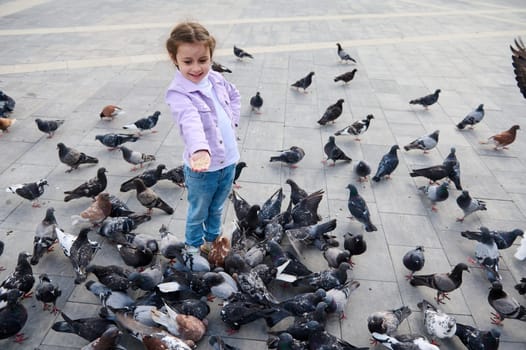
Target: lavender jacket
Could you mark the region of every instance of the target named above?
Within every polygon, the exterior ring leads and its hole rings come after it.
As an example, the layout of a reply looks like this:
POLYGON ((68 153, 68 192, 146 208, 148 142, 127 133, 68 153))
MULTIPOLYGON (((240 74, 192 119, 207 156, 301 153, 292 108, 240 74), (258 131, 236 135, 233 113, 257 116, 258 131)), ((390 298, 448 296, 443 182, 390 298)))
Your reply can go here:
MULTIPOLYGON (((183 155, 184 161, 188 164, 191 155, 198 150, 207 150, 211 156, 211 167, 221 167, 225 159, 225 151, 221 133, 218 124, 213 101, 202 93, 196 85, 184 78, 180 72, 176 71, 175 76, 167 90, 165 100, 170 107, 174 120, 179 127, 180 134, 183 138, 185 146, 183 155)), ((225 80, 222 75, 214 71, 210 70, 208 77, 220 103, 231 120, 232 129, 238 126, 240 114, 240 94, 234 85, 225 80)))

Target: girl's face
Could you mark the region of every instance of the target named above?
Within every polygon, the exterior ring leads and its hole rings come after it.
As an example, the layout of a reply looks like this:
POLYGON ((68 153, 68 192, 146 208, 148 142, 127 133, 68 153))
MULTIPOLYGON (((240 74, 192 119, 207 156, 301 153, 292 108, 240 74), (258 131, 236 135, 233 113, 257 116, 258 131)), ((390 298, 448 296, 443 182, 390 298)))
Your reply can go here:
POLYGON ((176 56, 174 60, 183 76, 194 83, 199 83, 208 73, 211 67, 210 49, 204 43, 183 43, 178 47, 176 56))

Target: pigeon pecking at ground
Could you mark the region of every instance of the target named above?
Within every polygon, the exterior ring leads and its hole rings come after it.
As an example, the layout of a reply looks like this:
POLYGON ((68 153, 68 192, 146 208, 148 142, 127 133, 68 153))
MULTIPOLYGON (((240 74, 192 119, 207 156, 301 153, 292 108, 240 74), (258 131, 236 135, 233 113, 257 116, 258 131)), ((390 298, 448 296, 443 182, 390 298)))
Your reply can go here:
POLYGON ((418 246, 413 249, 408 251, 403 257, 403 263, 406 268, 412 272, 408 275, 405 276, 409 281, 412 277, 415 271, 419 271, 422 269, 425 263, 424 248, 423 246, 418 246))
POLYGON ((471 129, 477 124, 481 122, 484 117, 485 113, 483 104, 480 104, 476 109, 472 111, 466 116, 465 116, 463 120, 457 124, 457 128, 461 130, 465 128, 467 125, 471 129))
POLYGON ((63 143, 58 143, 57 145, 59 160, 66 165, 70 166, 70 169, 66 170, 66 174, 78 168, 82 164, 98 164, 98 159, 94 157, 86 155, 86 154, 75 149, 67 146, 63 143))
POLYGON ((502 325, 503 320, 506 318, 511 319, 515 319, 526 322, 526 308, 511 296, 504 291, 501 282, 493 282, 487 298, 490 305, 497 313, 492 313, 491 321, 494 325, 502 325))
POLYGON ((124 113, 123 109, 121 107, 114 105, 105 105, 99 115, 100 119, 111 120, 117 116, 124 113))
POLYGON ((425 299, 417 304, 418 308, 423 311, 424 315, 423 323, 427 333, 433 338, 437 338, 442 339, 447 338, 451 338, 455 335, 456 331, 456 319, 453 317, 438 309, 425 299))
POLYGON ((499 345, 501 332, 501 330, 495 327, 487 331, 483 331, 472 326, 457 323, 456 335, 466 347, 469 350, 497 350, 499 345))
POLYGON ((426 95, 426 96, 411 100, 409 103, 412 104, 419 104, 423 106, 427 110, 430 105, 432 105, 438 101, 439 95, 441 91, 442 90, 438 89, 432 94, 426 95))
POLYGON ((152 162, 156 160, 155 155, 148 154, 138 151, 132 150, 124 146, 119 147, 122 153, 123 159, 127 162, 134 165, 131 169, 131 171, 136 171, 137 169, 136 165, 139 165, 141 169, 144 163, 152 162))
POLYGON ((353 80, 357 71, 357 69, 353 69, 352 71, 346 72, 337 76, 334 78, 334 82, 342 81, 344 82, 344 86, 348 84, 351 80, 353 80))
POLYGON ((413 149, 417 149, 422 150, 426 153, 430 150, 436 147, 438 143, 440 130, 435 130, 433 133, 420 137, 412 141, 408 144, 404 146, 405 152, 413 149))
POLYGON ((368 177, 371 173, 371 168, 369 164, 363 160, 359 160, 354 166, 353 169, 358 178, 358 182, 366 182, 368 181, 368 177))
POLYGON ((11 118, 13 119, 3 117, 0 117, 0 130, 2 130, 2 133, 7 132, 5 133, 9 132, 9 128, 18 120, 14 118, 11 118))
POLYGON ((441 184, 430 184, 422 186, 417 189, 424 194, 428 198, 431 203, 431 210, 437 212, 436 203, 444 201, 449 197, 449 193, 448 189, 449 183, 446 181, 441 184))

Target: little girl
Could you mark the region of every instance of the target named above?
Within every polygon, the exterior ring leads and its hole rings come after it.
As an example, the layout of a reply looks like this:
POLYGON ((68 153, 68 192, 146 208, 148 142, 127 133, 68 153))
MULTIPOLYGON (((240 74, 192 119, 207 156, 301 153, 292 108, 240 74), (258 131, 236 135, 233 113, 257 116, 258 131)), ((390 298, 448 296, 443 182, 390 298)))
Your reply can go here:
POLYGON ((239 158, 235 129, 238 123, 240 114, 240 95, 237 89, 220 74, 210 69, 216 41, 203 26, 197 23, 185 22, 177 25, 172 31, 166 43, 167 50, 177 69, 174 77, 168 88, 165 99, 171 110, 174 120, 177 124, 185 146, 183 155, 185 180, 187 191, 188 206, 185 236, 188 252, 197 254, 200 246, 202 251, 207 253, 211 243, 221 233, 221 219, 224 203, 231 190, 235 171, 235 165, 239 158))

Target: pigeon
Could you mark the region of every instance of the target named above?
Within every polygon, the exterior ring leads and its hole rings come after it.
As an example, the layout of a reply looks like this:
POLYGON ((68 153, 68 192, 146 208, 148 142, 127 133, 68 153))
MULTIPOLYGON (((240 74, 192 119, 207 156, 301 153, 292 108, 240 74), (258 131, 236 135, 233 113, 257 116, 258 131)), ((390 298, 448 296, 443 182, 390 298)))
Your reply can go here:
POLYGON ((354 263, 352 261, 352 256, 360 255, 364 253, 367 249, 367 245, 364 239, 362 234, 353 234, 349 232, 344 234, 344 249, 349 251, 350 255, 349 260, 349 264, 354 267, 354 263))
POLYGON ((420 271, 423 267, 425 263, 424 250, 424 246, 417 246, 416 248, 409 251, 403 256, 403 263, 406 268, 412 272, 408 275, 405 277, 410 280, 416 271, 420 271))
POLYGON ((306 341, 302 341, 295 339, 289 332, 283 331, 285 332, 281 332, 277 335, 270 335, 267 341, 267 345, 268 349, 274 349, 297 350, 301 350, 306 349, 307 346, 306 341))
POLYGON ((132 150, 124 146, 117 147, 122 151, 123 159, 127 162, 134 165, 131 169, 131 171, 136 171, 137 169, 136 165, 140 165, 140 168, 142 168, 144 163, 151 162, 156 160, 156 156, 132 150))
POLYGON ((126 237, 125 235, 130 233, 134 230, 141 224, 151 220, 151 215, 130 214, 129 216, 116 217, 105 220, 100 226, 97 232, 100 235, 107 238, 113 242, 120 243, 126 243, 126 237))
POLYGON ((272 294, 268 289, 266 285, 258 274, 256 269, 251 269, 247 263, 246 266, 241 269, 246 270, 238 273, 234 273, 233 277, 236 281, 240 291, 247 296, 249 300, 253 301, 261 305, 270 306, 274 305, 278 303, 278 301, 272 294))
POLYGON ((91 264, 86 267, 86 273, 92 273, 96 276, 100 283, 105 285, 112 290, 117 291, 125 291, 131 286, 131 282, 128 278, 129 272, 120 266, 116 265, 97 265, 91 264))
POLYGON ((337 268, 342 262, 348 262, 350 257, 350 253, 346 250, 342 250, 341 248, 337 247, 327 247, 323 252, 323 256, 328 263, 328 266, 333 268, 337 268))
POLYGON ((486 331, 483 331, 472 326, 456 323, 456 335, 466 347, 469 350, 497 350, 499 345, 501 332, 500 329, 494 327, 490 330, 486 331))
MULTIPOLYGON (((60 245, 66 257, 71 257, 71 249, 73 244, 77 238, 77 236, 68 233, 64 231, 58 227, 55 227, 55 232, 57 236, 60 245)), ((93 241, 88 239, 89 244, 94 251, 100 249, 100 245, 97 241, 93 241)))
POLYGON ((247 167, 247 164, 244 162, 242 161, 237 163, 235 169, 235 173, 233 183, 233 187, 238 189, 242 187, 236 183, 240 176, 243 168, 247 167))
POLYGON ((322 219, 317 212, 320 203, 323 197, 324 192, 323 190, 319 190, 310 194, 299 202, 292 208, 291 213, 293 223, 288 225, 283 228, 287 229, 304 226, 313 225, 322 219))
POLYGON ((449 186, 448 182, 444 182, 441 184, 429 184, 418 188, 419 191, 426 195, 426 196, 430 201, 432 205, 431 210, 433 211, 437 211, 436 204, 438 202, 445 201, 449 197, 448 186, 449 186))
POLYGON ((114 133, 109 133, 102 135, 96 135, 95 139, 101 142, 105 146, 109 147, 109 150, 114 150, 119 146, 126 142, 136 142, 140 137, 130 134, 114 133))
POLYGON ((375 312, 369 315, 367 319, 367 323, 368 329, 370 333, 376 333, 385 334, 389 335, 396 331, 401 323, 412 313, 409 307, 403 305, 401 308, 395 309, 380 311, 375 312))
POLYGON ((4 115, 12 113, 16 104, 15 100, 11 97, 6 94, 2 91, 0 91, 0 116, 4 116, 4 115))
MULTIPOLYGON (((0 301, 4 301, 8 304, 0 310, 0 339, 5 339, 15 335, 15 342, 21 343, 27 339, 23 333, 19 333, 26 323, 28 318, 28 314, 26 309, 19 301, 19 299, 23 293, 17 289, 11 289, 0 296, 0 301)), ((8 346, 5 343, 4 346, 8 346)))
POLYGON ((521 278, 520 283, 516 284, 514 287, 518 292, 518 293, 522 295, 526 294, 526 278, 522 277, 524 278, 521 278))
POLYGON ((231 297, 235 293, 239 291, 236 281, 227 273, 223 271, 217 272, 206 272, 202 277, 204 284, 209 288, 211 293, 213 296, 225 301, 231 297))
POLYGON ((117 247, 119 254, 126 265, 131 267, 138 268, 146 266, 150 264, 153 260, 154 254, 150 248, 143 244, 118 244, 117 247))
POLYGON ((118 344, 119 340, 122 335, 122 333, 117 327, 113 326, 107 329, 101 336, 90 343, 81 348, 81 350, 90 350, 113 349, 118 349, 123 350, 124 348, 118 344))
POLYGON ((54 314, 60 311, 56 306, 56 302, 57 298, 61 296, 62 292, 58 286, 53 284, 51 280, 46 273, 44 273, 39 276, 40 281, 35 290, 35 296, 37 300, 43 302, 43 310, 47 310, 48 306, 47 304, 50 303, 54 306, 49 310, 54 314))
POLYGON ((210 313, 210 307, 208 304, 206 295, 198 299, 187 299, 179 301, 172 301, 164 300, 168 305, 179 313, 186 315, 191 315, 203 321, 210 313))
POLYGON ((444 165, 440 164, 442 165, 438 165, 425 168, 415 169, 412 170, 409 175, 412 177, 424 177, 430 180, 431 183, 434 183, 446 177, 448 177, 451 171, 449 168, 444 165))
POLYGON ((514 255, 515 258, 522 261, 523 260, 526 258, 526 239, 523 238, 520 245, 517 249, 516 253, 514 255))
POLYGON ((120 187, 120 192, 127 192, 131 190, 135 189, 135 184, 134 186, 133 181, 137 178, 141 179, 146 187, 151 187, 157 183, 161 178, 163 171, 167 167, 163 164, 159 164, 155 169, 146 170, 142 173, 122 183, 120 187))
POLYGON ((443 299, 449 299, 447 293, 451 292, 458 288, 462 283, 462 271, 470 271, 467 265, 463 263, 458 263, 450 273, 437 273, 426 275, 413 275, 410 280, 410 284, 413 286, 425 286, 437 290, 437 295, 435 299, 439 304, 444 303, 443 299))
POLYGON ((278 242, 271 240, 267 242, 267 249, 271 264, 277 270, 275 279, 287 282, 294 282, 298 276, 304 276, 314 273, 304 265, 294 254, 289 251, 285 251, 278 242))
POLYGON ((259 90, 254 97, 253 95, 250 99, 250 102, 251 110, 256 112, 258 114, 262 113, 260 111, 260 110, 263 104, 263 100, 261 96, 259 90))
POLYGON ((524 235, 524 231, 520 229, 513 229, 515 230, 507 231, 503 231, 499 230, 493 232, 494 239, 497 245, 498 249, 506 249, 512 246, 515 240, 518 236, 523 237, 524 235))
POLYGON ((486 205, 484 201, 478 199, 472 198, 467 190, 463 190, 461 194, 456 200, 457 204, 462 210, 464 214, 461 218, 457 218, 457 221, 464 222, 465 217, 477 211, 483 211, 487 210, 486 205))
POLYGON ((68 173, 78 168, 82 164, 98 164, 98 159, 94 157, 86 155, 86 154, 75 149, 71 147, 67 147, 64 143, 58 143, 57 146, 59 158, 61 162, 69 166, 71 168, 65 171, 68 173))
POLYGON ((378 182, 384 177, 390 178, 391 173, 397 168, 399 162, 397 154, 397 150, 399 149, 399 145, 393 145, 388 153, 383 156, 379 163, 377 171, 375 175, 372 179, 373 181, 378 182))
POLYGON ((526 98, 526 48, 519 36, 514 41, 516 47, 510 46, 512 53, 512 64, 514 68, 515 78, 520 91, 524 98, 526 98))
POLYGON ((406 334, 390 336, 390 335, 373 332, 372 335, 373 340, 380 343, 386 348, 393 350, 439 350, 439 347, 431 343, 424 337, 420 335, 416 334, 406 334))
POLYGON ((110 214, 112 209, 112 205, 110 201, 109 194, 106 192, 102 192, 95 197, 95 201, 86 209, 79 214, 81 215, 73 215, 71 218, 72 222, 72 226, 76 226, 80 224, 87 224, 87 223, 95 225, 99 224, 107 218, 110 214))
POLYGON ((250 54, 242 49, 237 47, 234 44, 233 48, 233 52, 236 57, 240 60, 241 60, 246 57, 253 59, 254 57, 250 54))
POLYGON ((420 98, 414 99, 409 102, 411 104, 419 104, 423 106, 427 111, 428 107, 428 106, 432 105, 438 101, 440 91, 442 90, 438 89, 432 94, 430 94, 420 98))
POLYGON ((327 291, 333 288, 337 288, 343 286, 347 281, 349 276, 348 272, 351 268, 350 264, 345 262, 340 264, 338 268, 325 270, 314 272, 308 275, 302 276, 298 276, 296 281, 292 282, 294 286, 298 285, 307 287, 312 290, 316 290, 320 288, 327 291))
POLYGON ((5 133, 9 132, 9 128, 14 124, 16 123, 17 119, 13 118, 13 119, 2 117, 0 117, 0 130, 2 130, 2 135, 5 131, 5 133))
MULTIPOLYGON (((480 237, 475 245, 475 260, 469 259, 471 263, 478 263, 486 272, 490 282, 501 280, 501 276, 498 272, 499 268, 498 264, 500 255, 499 250, 495 241, 494 236, 487 227, 480 227, 481 232, 480 237)), ((461 235, 468 238, 473 237, 467 233, 462 232, 461 235)))
POLYGON ((327 107, 327 108, 323 115, 317 122, 321 125, 325 125, 329 122, 330 122, 334 123, 337 118, 341 116, 343 109, 342 104, 343 106, 344 99, 339 99, 337 102, 327 107))
POLYGON ((357 71, 357 69, 353 69, 353 70, 342 74, 337 76, 334 78, 334 82, 343 81, 345 86, 347 84, 352 80, 353 80, 355 75, 357 71))
POLYGON ((456 151, 455 147, 451 147, 450 152, 446 158, 444 159, 443 164, 446 168, 448 172, 448 178, 454 183, 457 190, 461 191, 463 190, 461 185, 460 176, 460 164, 456 156, 456 151))
POLYGON ((302 91, 305 93, 307 93, 306 89, 311 85, 312 81, 312 77, 315 73, 314 72, 310 72, 308 75, 292 84, 291 86, 297 88, 298 92, 300 88, 304 90, 302 91))
POLYGON ((246 217, 251 207, 251 206, 239 193, 234 190, 233 189, 229 197, 232 202, 234 209, 235 214, 238 221, 243 221, 246 217))
POLYGON ((308 344, 308 349, 314 350, 315 349, 327 349, 344 350, 349 349, 364 350, 368 350, 370 347, 358 347, 351 344, 346 341, 331 334, 324 330, 319 329, 309 333, 308 344))
POLYGON ((455 335, 456 331, 456 319, 452 316, 449 315, 438 309, 428 301, 424 299, 423 301, 417 304, 418 308, 422 310, 424 314, 424 326, 427 332, 431 337, 435 337, 441 339, 447 338, 451 338, 455 335))
POLYGON ((352 280, 348 279, 343 286, 331 289, 326 292, 326 297, 325 299, 328 305, 332 312, 338 313, 341 319, 345 319, 345 310, 348 304, 350 299, 350 295, 361 285, 357 280, 352 280))
POLYGON ((349 157, 336 145, 334 136, 329 136, 329 140, 328 141, 324 146, 324 151, 327 157, 328 158, 322 162, 328 162, 326 161, 331 160, 334 162, 328 166, 334 166, 336 162, 336 160, 351 161, 353 160, 349 157))
POLYGON ((45 133, 49 134, 47 138, 52 138, 55 132, 65 121, 66 120, 43 120, 39 118, 38 117, 35 121, 39 130, 44 133, 45 133))
POLYGON ((90 291, 95 296, 98 298, 104 308, 109 307, 112 309, 122 309, 131 306, 134 302, 134 300, 124 292, 117 291, 113 291, 109 288, 101 283, 90 280, 85 283, 86 289, 90 291))
POLYGON ((370 114, 363 119, 359 121, 357 121, 346 127, 334 133, 335 136, 346 135, 354 135, 356 136, 355 140, 360 141, 360 139, 358 136, 366 132, 368 129, 370 125, 371 119, 374 119, 374 115, 370 114))
POLYGON ((48 185, 47 179, 41 179, 37 181, 29 183, 17 184, 10 186, 6 190, 6 192, 14 193, 25 199, 32 201, 32 206, 33 208, 42 206, 37 199, 44 193, 44 186, 48 185))
POLYGON ((110 217, 114 217, 127 216, 134 213, 134 211, 130 210, 128 206, 120 199, 116 196, 110 194, 109 198, 111 205, 110 217))
POLYGON ((315 245, 319 249, 323 251, 329 247, 329 243, 334 236, 327 235, 327 233, 332 231, 336 228, 337 224, 337 219, 333 219, 326 222, 301 227, 287 230, 285 232, 291 242, 300 242, 306 245, 315 245))
POLYGON ((122 129, 139 130, 138 135, 140 136, 143 131, 147 130, 151 130, 152 134, 157 132, 156 130, 152 130, 156 125, 158 121, 158 119, 161 113, 160 111, 156 111, 151 115, 147 117, 143 118, 142 118, 131 124, 124 125, 122 129))
POLYGON ((152 211, 154 207, 162 210, 166 213, 170 215, 174 213, 174 209, 170 206, 155 193, 151 188, 147 188, 144 184, 142 180, 138 178, 134 180, 136 191, 136 198, 144 207, 148 208, 149 215, 152 211))
POLYGON ((160 228, 159 231, 161 239, 159 243, 159 249, 161 254, 166 258, 171 260, 176 258, 180 250, 180 242, 173 233, 169 231, 167 227, 163 224, 160 228))
POLYGON ((30 263, 33 265, 37 265, 40 259, 46 251, 51 251, 53 245, 57 239, 56 235, 55 230, 57 223, 56 219, 54 215, 55 208, 51 207, 46 210, 45 217, 37 226, 33 243, 34 248, 30 263))
POLYGON ((278 156, 274 156, 270 158, 270 162, 279 161, 288 164, 291 168, 295 168, 297 167, 297 163, 302 160, 305 155, 305 153, 303 149, 297 146, 291 146, 290 149, 286 150, 276 151, 279 152, 283 152, 278 156))
POLYGON ((169 170, 165 172, 161 175, 160 180, 169 180, 171 181, 178 186, 182 188, 186 187, 185 186, 184 169, 184 165, 183 167, 182 165, 175 168, 169 170))
POLYGON ((105 190, 107 185, 107 178, 105 174, 107 172, 105 168, 102 167, 98 169, 96 177, 92 178, 70 191, 64 191, 65 196, 64 201, 67 202, 73 199, 84 197, 91 198, 94 200, 97 195, 105 190))
POLYGON ((64 321, 55 322, 52 326, 53 331, 76 334, 85 339, 91 342, 98 338, 109 328, 114 326, 114 322, 110 320, 99 317, 93 317, 76 319, 74 320, 69 317, 63 312, 60 313, 64 321))
POLYGON ((91 261, 94 256, 94 254, 100 246, 94 248, 88 239, 89 228, 83 228, 79 233, 76 239, 73 243, 71 247, 69 258, 73 266, 76 276, 75 281, 74 279, 75 284, 79 284, 83 282, 87 279, 87 275, 85 270, 91 261))
POLYGON ((267 326, 272 327, 285 317, 289 316, 288 312, 272 306, 267 306, 247 301, 239 301, 235 300, 224 303, 220 311, 221 320, 230 328, 227 333, 232 334, 241 328, 242 325, 247 324, 261 318, 265 319, 267 326))
POLYGON ((4 280, 0 286, 0 295, 4 293, 8 290, 16 289, 23 293, 24 298, 30 297, 33 294, 30 292, 33 287, 35 280, 31 266, 27 259, 32 255, 26 252, 20 252, 18 255, 17 265, 13 273, 12 273, 4 280))
POLYGON ((522 321, 526 321, 526 307, 518 303, 513 297, 509 295, 503 290, 503 285, 499 282, 493 282, 488 297, 488 301, 490 305, 497 313, 491 313, 493 317, 491 319, 492 323, 496 325, 502 325, 504 318, 515 319, 522 321))
POLYGON ((353 169, 358 178, 357 182, 364 182, 368 181, 368 177, 371 173, 371 168, 369 164, 363 160, 359 160, 354 166, 353 169))
POLYGON ((102 110, 99 115, 101 120, 102 119, 111 120, 117 116, 124 113, 123 109, 121 107, 114 105, 106 105, 102 110))
POLYGON ((281 210, 281 206, 283 199, 283 188, 281 187, 273 193, 262 205, 258 214, 259 221, 262 222, 270 221, 273 217, 279 214, 281 210))
POLYGON ((346 189, 349 189, 349 196, 347 205, 350 212, 353 217, 365 226, 365 231, 370 232, 377 231, 376 226, 371 222, 370 217, 370 212, 368 208, 367 204, 363 198, 359 194, 357 188, 353 184, 349 184, 346 189))
POLYGON ((174 249, 178 253, 176 258, 177 262, 174 266, 177 270, 178 267, 184 271, 203 272, 207 272, 211 270, 210 265, 207 259, 199 254, 193 254, 187 251, 187 248, 183 242, 178 242, 174 249))
POLYGON ((223 65, 217 62, 213 61, 212 64, 211 68, 215 71, 221 73, 232 73, 232 71, 230 69, 223 65))
POLYGON ((293 180, 289 178, 285 181, 288 185, 290 185, 291 189, 290 198, 293 205, 295 205, 304 198, 308 196, 308 193, 303 189, 293 180))
POLYGON ((516 135, 516 131, 521 129, 519 125, 513 125, 510 129, 489 137, 487 142, 483 142, 483 143, 487 143, 491 140, 495 145, 494 149, 497 150, 500 148, 504 149, 508 149, 507 145, 508 146, 515 141, 516 135))
POLYGON ((342 62, 346 63, 350 61, 356 63, 356 59, 355 61, 341 46, 340 43, 337 43, 337 53, 340 59, 340 62, 342 62))
POLYGON ((472 129, 475 125, 481 122, 485 114, 484 108, 484 104, 480 104, 476 109, 472 111, 466 116, 465 116, 463 120, 457 124, 457 128, 461 130, 468 126, 472 129))
POLYGON ((172 350, 190 350, 194 347, 189 346, 185 341, 166 332, 160 333, 152 333, 146 334, 142 336, 142 342, 146 350, 157 350, 161 349, 172 350))
POLYGON ((316 311, 316 305, 321 301, 325 300, 327 293, 324 289, 318 289, 317 291, 311 292, 296 294, 279 303, 279 306, 293 315, 299 317, 306 313, 310 313, 316 311))
POLYGON ((433 133, 420 137, 410 142, 408 145, 404 146, 404 149, 407 151, 414 149, 419 149, 424 151, 424 153, 428 153, 428 151, 436 147, 439 137, 439 130, 435 130, 433 133))

